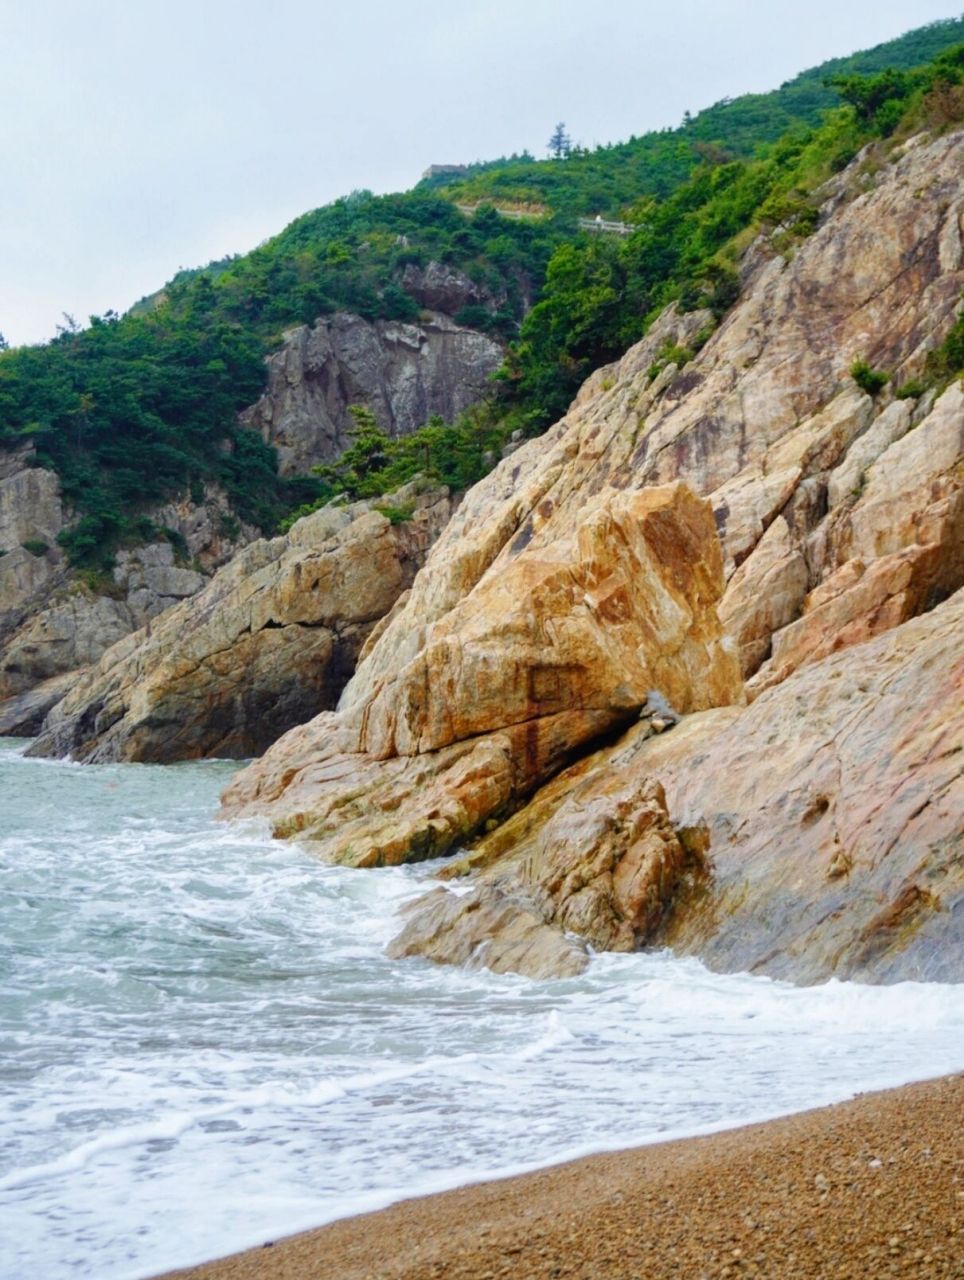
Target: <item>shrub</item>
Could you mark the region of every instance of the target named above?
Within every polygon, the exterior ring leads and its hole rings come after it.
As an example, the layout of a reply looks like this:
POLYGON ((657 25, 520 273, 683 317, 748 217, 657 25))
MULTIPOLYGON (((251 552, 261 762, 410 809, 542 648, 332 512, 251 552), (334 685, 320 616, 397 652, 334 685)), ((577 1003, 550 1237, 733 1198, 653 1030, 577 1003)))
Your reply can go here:
POLYGON ((667 342, 658 350, 655 361, 649 366, 648 377, 651 382, 670 364, 675 364, 681 368, 693 358, 693 352, 687 347, 667 342))
POLYGON ((37 539, 30 539, 23 542, 21 546, 34 556, 39 557, 45 555, 48 549, 48 545, 45 541, 37 539))
POLYGON ((879 393, 889 380, 890 375, 880 370, 874 370, 865 360, 855 360, 850 369, 850 374, 859 387, 868 394, 873 396, 879 393))
POLYGON ((382 504, 384 505, 376 505, 375 509, 387 518, 393 526, 404 523, 412 519, 415 511, 415 505, 413 502, 400 505, 382 504))
POLYGON ((926 389, 925 385, 919 379, 910 379, 894 392, 898 400, 915 399, 923 395, 926 389))

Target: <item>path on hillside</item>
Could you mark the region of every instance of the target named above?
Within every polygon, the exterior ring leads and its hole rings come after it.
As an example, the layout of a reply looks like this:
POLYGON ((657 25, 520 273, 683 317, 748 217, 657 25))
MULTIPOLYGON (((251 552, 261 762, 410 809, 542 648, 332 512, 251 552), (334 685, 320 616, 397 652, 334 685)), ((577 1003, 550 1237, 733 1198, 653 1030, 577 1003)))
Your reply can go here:
MULTIPOLYGON (((619 221, 602 219, 600 216, 593 218, 580 218, 576 221, 581 229, 599 233, 627 236, 637 229, 632 225, 619 221)), ((547 216, 549 212, 539 213, 493 205, 497 213, 504 217, 519 219, 536 219, 547 216)), ((456 208, 468 217, 473 216, 480 205, 456 204, 456 208)))

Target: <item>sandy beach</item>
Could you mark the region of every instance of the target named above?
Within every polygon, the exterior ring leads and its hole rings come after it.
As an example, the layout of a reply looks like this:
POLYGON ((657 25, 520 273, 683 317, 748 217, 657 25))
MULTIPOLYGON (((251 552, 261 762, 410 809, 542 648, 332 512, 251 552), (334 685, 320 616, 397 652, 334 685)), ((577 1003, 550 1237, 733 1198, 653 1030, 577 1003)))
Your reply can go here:
POLYGON ((964 1278, 964 1240, 959 1229, 964 1210, 964 1076, 957 1075, 856 1098, 841 1104, 727 1132, 592 1157, 529 1174, 409 1201, 169 1275, 166 1280, 490 1280, 500 1277, 595 1280, 695 1280, 752 1276, 776 1280, 864 1280, 868 1277, 964 1278))

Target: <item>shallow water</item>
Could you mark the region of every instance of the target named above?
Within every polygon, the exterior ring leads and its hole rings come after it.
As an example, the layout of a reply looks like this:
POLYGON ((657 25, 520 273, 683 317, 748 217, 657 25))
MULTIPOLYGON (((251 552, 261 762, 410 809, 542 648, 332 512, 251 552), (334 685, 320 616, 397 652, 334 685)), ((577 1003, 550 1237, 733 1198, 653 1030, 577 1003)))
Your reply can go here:
POLYGON ((579 979, 541 983, 385 958, 398 905, 423 889, 431 868, 358 872, 321 866, 302 848, 270 841, 263 827, 215 824, 217 795, 237 765, 218 762, 177 766, 83 766, 26 759, 9 739, 0 756, 0 1278, 143 1277, 416 1193, 600 1150, 777 1114, 964 1067, 964 987, 914 984, 880 988, 834 983, 807 990, 748 976, 720 976, 665 954, 597 957, 579 979))

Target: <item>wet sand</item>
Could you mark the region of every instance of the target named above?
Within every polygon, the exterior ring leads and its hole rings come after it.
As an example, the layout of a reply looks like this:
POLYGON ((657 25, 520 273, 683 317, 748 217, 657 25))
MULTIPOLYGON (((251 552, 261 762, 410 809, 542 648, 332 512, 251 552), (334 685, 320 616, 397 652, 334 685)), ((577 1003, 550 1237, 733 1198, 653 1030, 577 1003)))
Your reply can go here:
POLYGON ((527 1280, 705 1280, 756 1276, 772 1280, 873 1280, 877 1277, 964 1278, 964 1150, 964 1074, 864 1096, 850 1102, 728 1132, 592 1157, 529 1174, 413 1200, 176 1273, 167 1280, 467 1280, 527 1280))

